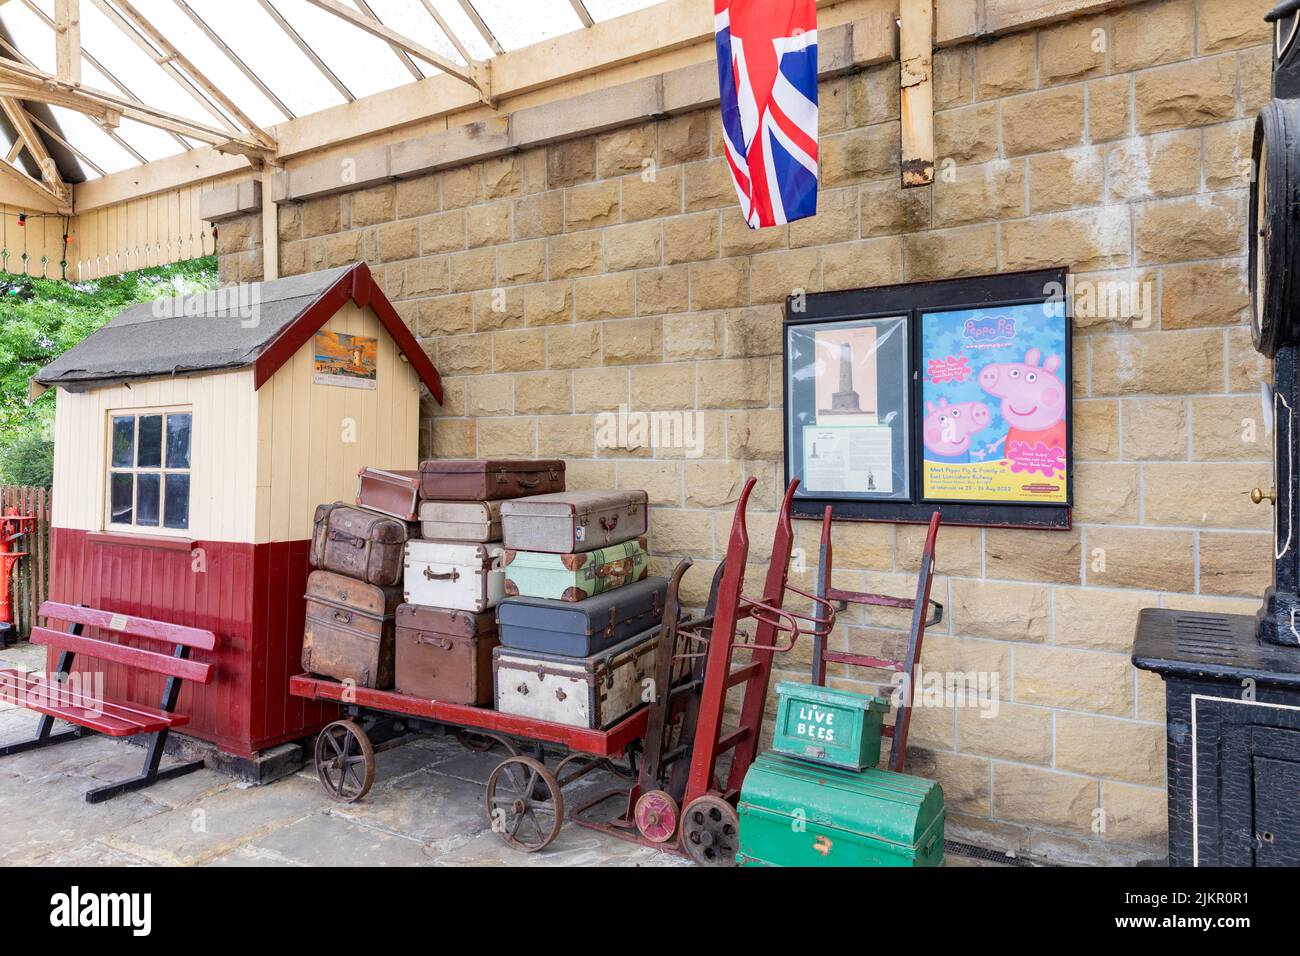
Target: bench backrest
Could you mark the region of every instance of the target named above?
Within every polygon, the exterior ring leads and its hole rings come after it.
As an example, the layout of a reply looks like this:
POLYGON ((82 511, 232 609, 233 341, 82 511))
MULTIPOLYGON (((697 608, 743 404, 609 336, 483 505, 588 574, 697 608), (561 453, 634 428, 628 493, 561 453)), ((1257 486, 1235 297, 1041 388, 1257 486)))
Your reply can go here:
MULTIPOLYGON (((211 665, 168 654, 116 643, 103 637, 69 633, 42 627, 33 627, 30 639, 32 643, 52 646, 142 670, 203 684, 209 683, 212 677, 211 665)), ((115 632, 183 648, 213 650, 217 644, 213 632, 140 617, 119 614, 92 608, 47 601, 40 606, 39 615, 46 619, 97 628, 100 632, 115 632)))

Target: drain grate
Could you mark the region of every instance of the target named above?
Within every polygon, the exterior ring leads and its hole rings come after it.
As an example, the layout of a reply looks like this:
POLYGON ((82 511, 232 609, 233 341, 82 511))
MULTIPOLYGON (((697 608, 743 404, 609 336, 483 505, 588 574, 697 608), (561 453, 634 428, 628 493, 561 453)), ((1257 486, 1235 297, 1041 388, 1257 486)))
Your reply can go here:
POLYGON ((944 853, 1014 867, 1037 868, 1044 864, 1032 863, 1017 857, 1010 856, 1004 852, 992 850, 966 843, 944 839, 944 853))

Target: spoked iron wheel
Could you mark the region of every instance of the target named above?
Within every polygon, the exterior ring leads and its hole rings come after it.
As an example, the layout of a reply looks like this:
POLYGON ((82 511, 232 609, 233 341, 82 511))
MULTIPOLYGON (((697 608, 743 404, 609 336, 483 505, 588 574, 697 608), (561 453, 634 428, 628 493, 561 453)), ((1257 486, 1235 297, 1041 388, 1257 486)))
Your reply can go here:
POLYGON ((375 775, 375 760, 372 745, 364 730, 352 720, 345 719, 331 723, 319 733, 315 749, 315 764, 320 782, 332 799, 344 803, 353 803, 365 796, 372 786, 375 775))
POLYGON ((510 846, 528 852, 538 852, 553 841, 561 829, 564 815, 564 805, 560 787, 554 775, 540 762, 530 757, 517 755, 508 758, 494 769, 487 784, 486 795, 489 820, 493 830, 510 846))
POLYGON ((719 867, 736 866, 735 858, 738 848, 738 819, 735 809, 723 799, 715 795, 708 794, 698 798, 685 808, 681 821, 681 845, 687 854, 697 865, 719 867))
POLYGON ((493 734, 480 733, 461 728, 455 728, 454 733, 457 740, 463 747, 474 752, 488 752, 496 745, 500 745, 509 753, 513 755, 518 754, 518 749, 506 738, 493 734))

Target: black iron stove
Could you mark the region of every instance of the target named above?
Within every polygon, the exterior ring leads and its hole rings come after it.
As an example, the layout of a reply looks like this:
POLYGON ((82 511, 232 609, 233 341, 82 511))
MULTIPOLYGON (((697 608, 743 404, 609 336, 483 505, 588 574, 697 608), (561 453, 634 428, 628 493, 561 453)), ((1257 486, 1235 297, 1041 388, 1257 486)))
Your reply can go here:
POLYGON ((1253 501, 1274 505, 1275 576, 1257 616, 1221 615, 1146 608, 1140 615, 1133 655, 1134 666, 1161 674, 1166 683, 1170 866, 1300 866, 1300 466, 1300 424, 1296 420, 1300 398, 1300 222, 1300 152, 1300 0, 1287 0, 1268 14, 1275 27, 1274 97, 1257 118, 1250 216, 1250 278, 1252 294, 1252 332, 1257 349, 1273 359, 1274 492, 1252 491, 1253 501))

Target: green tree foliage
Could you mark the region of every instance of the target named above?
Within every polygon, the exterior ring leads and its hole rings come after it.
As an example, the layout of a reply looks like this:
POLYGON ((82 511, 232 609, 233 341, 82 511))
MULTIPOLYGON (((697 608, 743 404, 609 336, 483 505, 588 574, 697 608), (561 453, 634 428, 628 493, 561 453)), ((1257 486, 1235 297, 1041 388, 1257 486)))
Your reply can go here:
POLYGON ((52 429, 54 398, 52 391, 28 405, 28 381, 39 369, 109 321, 127 306, 138 302, 204 291, 217 287, 217 258, 211 256, 167 266, 157 267, 86 282, 67 282, 0 273, 0 479, 7 483, 48 484, 52 460, 52 429))

